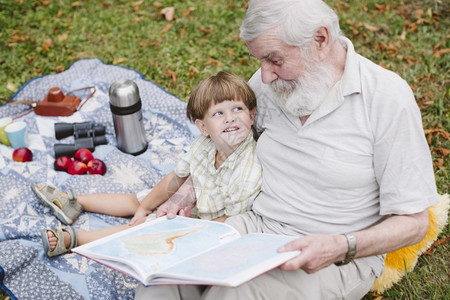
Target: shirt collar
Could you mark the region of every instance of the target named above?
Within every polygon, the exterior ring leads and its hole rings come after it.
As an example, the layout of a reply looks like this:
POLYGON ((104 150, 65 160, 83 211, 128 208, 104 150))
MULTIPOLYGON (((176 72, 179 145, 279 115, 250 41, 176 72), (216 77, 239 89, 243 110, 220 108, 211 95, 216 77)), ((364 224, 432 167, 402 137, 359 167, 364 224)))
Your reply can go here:
POLYGON ((208 151, 207 156, 208 154, 208 160, 210 164, 209 168, 211 172, 215 173, 216 172, 223 168, 234 168, 234 166, 238 157, 246 150, 253 141, 253 133, 251 129, 249 133, 246 138, 231 155, 227 157, 227 158, 221 165, 217 170, 215 167, 215 161, 216 151, 217 151, 211 139, 211 144, 213 145, 208 151))
POLYGON ((347 96, 356 93, 361 93, 361 81, 359 63, 356 51, 355 53, 354 47, 352 43, 349 39, 345 37, 340 37, 341 40, 345 45, 347 51, 345 67, 344 73, 342 77, 342 90, 343 96, 347 96))

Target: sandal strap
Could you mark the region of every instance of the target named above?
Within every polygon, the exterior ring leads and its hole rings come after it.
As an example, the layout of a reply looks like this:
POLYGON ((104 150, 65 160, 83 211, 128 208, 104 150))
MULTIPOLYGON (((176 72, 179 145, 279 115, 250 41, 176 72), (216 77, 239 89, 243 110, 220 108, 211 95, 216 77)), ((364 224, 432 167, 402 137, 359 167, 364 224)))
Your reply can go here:
POLYGON ((82 207, 77 201, 77 196, 76 192, 72 189, 68 189, 66 192, 68 196, 70 206, 74 207, 78 207, 77 204, 82 207))
POLYGON ((76 247, 78 243, 77 239, 77 235, 75 229, 71 226, 64 226, 62 229, 67 232, 68 232, 71 238, 71 241, 68 249, 67 250, 69 251, 75 247, 76 247))

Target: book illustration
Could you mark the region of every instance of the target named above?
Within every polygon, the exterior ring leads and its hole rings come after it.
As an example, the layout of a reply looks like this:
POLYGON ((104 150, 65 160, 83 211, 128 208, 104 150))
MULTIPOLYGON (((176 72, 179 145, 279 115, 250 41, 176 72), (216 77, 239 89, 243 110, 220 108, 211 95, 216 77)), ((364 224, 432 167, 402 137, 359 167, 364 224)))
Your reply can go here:
POLYGON ((175 230, 167 232, 158 233, 144 234, 134 236, 121 238, 120 240, 124 245, 129 252, 144 256, 163 255, 169 254, 174 251, 175 244, 174 240, 185 236, 201 230, 205 226, 200 226, 195 228, 183 230, 175 230))

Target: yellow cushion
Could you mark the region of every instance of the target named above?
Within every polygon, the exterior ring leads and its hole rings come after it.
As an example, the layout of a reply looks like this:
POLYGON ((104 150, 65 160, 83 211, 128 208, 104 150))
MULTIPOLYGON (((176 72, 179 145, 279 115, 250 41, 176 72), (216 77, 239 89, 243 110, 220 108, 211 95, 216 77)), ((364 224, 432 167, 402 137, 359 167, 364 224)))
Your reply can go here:
POLYGON ((439 203, 429 208, 429 217, 430 223, 428 231, 426 235, 422 241, 416 244, 388 253, 385 259, 385 266, 382 275, 376 279, 371 289, 373 291, 381 294, 386 290, 392 287, 396 283, 408 272, 412 271, 418 261, 418 257, 428 249, 437 238, 447 224, 448 214, 450 203, 449 194, 445 194, 443 195, 439 195, 439 203))

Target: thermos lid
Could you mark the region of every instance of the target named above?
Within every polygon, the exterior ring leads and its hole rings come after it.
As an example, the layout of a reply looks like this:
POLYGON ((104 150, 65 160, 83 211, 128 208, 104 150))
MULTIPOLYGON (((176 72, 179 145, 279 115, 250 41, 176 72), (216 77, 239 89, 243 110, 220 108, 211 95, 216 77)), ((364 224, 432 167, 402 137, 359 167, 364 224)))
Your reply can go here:
POLYGON ((140 97, 138 88, 135 82, 128 80, 120 80, 111 84, 109 90, 109 94, 110 104, 119 107, 127 107, 135 104, 140 102, 140 97))

